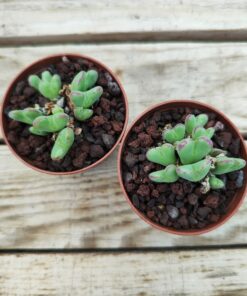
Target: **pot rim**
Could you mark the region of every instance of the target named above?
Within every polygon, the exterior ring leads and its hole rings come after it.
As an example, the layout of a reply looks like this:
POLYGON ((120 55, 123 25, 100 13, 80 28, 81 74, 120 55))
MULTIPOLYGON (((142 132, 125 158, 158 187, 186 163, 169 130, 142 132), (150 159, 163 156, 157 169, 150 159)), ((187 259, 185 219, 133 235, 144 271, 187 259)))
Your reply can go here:
MULTIPOLYGON (((100 164, 112 154, 119 144, 123 137, 128 124, 129 110, 127 96, 122 84, 117 76, 110 68, 100 61, 96 59, 83 54, 75 53, 60 53, 46 56, 42 58, 36 60, 32 63, 25 67, 13 78, 6 91, 3 97, 3 100, 0 107, 0 126, 2 134, 4 141, 7 145, 13 154, 23 163, 30 168, 34 169, 36 171, 44 173, 51 175, 70 175, 83 173, 100 164), (111 74, 113 78, 117 83, 121 90, 125 107, 125 120, 123 128, 117 140, 112 148, 101 158, 87 167, 72 171, 64 172, 55 172, 38 168, 24 160, 15 150, 9 142, 6 135, 4 128, 4 120, 5 122, 4 113, 5 105, 7 104, 11 91, 17 82, 24 73, 29 71, 30 68, 34 67, 39 64, 46 63, 46 64, 52 59, 58 59, 65 56, 69 58, 80 59, 84 59, 89 61, 104 69, 111 74)), ((30 70, 30 75, 32 72, 30 70)), ((25 74, 28 76, 28 73, 25 74)))
MULTIPOLYGON (((170 105, 175 104, 179 109, 179 105, 191 105, 187 107, 189 107, 193 104, 195 108, 203 108, 207 109, 223 118, 227 125, 235 132, 237 136, 240 140, 242 148, 242 154, 244 155, 244 159, 247 160, 247 148, 244 142, 243 138, 235 124, 222 112, 213 107, 209 104, 194 100, 176 100, 170 100, 155 104, 149 107, 136 117, 130 125, 124 135, 120 144, 117 160, 117 164, 118 178, 122 191, 126 200, 130 206, 133 211, 144 221, 156 229, 172 234, 186 236, 190 236, 204 234, 213 230, 214 230, 227 222, 238 210, 242 204, 244 200, 245 196, 247 192, 247 165, 245 168, 245 179, 243 187, 238 190, 242 191, 241 196, 231 211, 226 213, 218 222, 210 224, 205 227, 201 229, 175 230, 176 229, 158 224, 152 221, 135 207, 131 201, 129 196, 125 189, 122 177, 122 164, 121 166, 122 155, 125 145, 125 143, 132 129, 139 120, 148 115, 148 113, 155 112, 157 108, 161 107, 164 111, 166 105, 170 105)), ((167 109, 172 109, 175 107, 167 107, 167 109)))

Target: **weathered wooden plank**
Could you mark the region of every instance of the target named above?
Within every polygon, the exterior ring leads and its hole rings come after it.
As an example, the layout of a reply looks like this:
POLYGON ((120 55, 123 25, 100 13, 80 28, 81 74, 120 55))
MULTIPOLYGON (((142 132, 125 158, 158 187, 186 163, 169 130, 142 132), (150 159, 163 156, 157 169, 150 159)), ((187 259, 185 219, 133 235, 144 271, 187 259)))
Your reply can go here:
POLYGON ((216 2, 212 0, 201 2, 194 0, 187 1, 173 0, 164 1, 160 0, 150 1, 146 0, 141 2, 125 0, 116 3, 114 0, 98 1, 75 0, 65 1, 55 0, 51 2, 47 0, 41 2, 29 0, 17 1, 19 0, 0 0, 0 44, 16 43, 21 42, 49 42, 81 40, 89 41, 96 40, 102 41, 109 40, 127 40, 130 38, 141 40, 159 40, 191 38, 194 36, 199 39, 211 39, 215 37, 218 39, 227 38, 234 39, 234 36, 241 39, 246 38, 247 32, 246 24, 247 12, 247 5, 244 1, 238 0, 221 0, 216 2))
POLYGON ((27 168, 12 156, 6 146, 0 145, 0 182, 1 186, 0 195, 0 249, 8 249, 28 248, 32 249, 81 248, 111 248, 195 246, 247 244, 247 238, 245 234, 247 230, 247 201, 243 205, 238 213, 227 223, 217 230, 201 236, 187 237, 181 237, 172 235, 155 230, 141 220, 134 214, 125 200, 118 183, 116 168, 116 153, 101 165, 82 175, 58 177, 37 173, 27 168))
POLYGON ((147 107, 162 100, 173 99, 194 99, 209 103, 220 109, 228 115, 243 132, 247 132, 247 85, 246 80, 247 70, 247 43, 188 43, 184 44, 170 43, 141 44, 137 43, 129 44, 93 45, 77 45, 11 48, 0 48, 0 68, 4 71, 0 78, 0 96, 1 98, 11 79, 24 67, 36 59, 53 53, 70 52, 75 52, 87 54, 99 59, 105 63, 117 73, 124 85, 129 99, 131 121, 147 107))
POLYGON ((222 295, 246 296, 247 288, 246 278, 247 274, 247 264, 245 259, 247 255, 247 249, 237 249, 234 250, 194 251, 164 252, 126 253, 108 253, 44 254, 24 254, 20 255, 8 254, 0 256, 0 294, 6 296, 11 295, 33 295, 75 295, 129 295, 149 296, 168 295, 191 296, 199 294, 203 296, 224 296, 222 295))

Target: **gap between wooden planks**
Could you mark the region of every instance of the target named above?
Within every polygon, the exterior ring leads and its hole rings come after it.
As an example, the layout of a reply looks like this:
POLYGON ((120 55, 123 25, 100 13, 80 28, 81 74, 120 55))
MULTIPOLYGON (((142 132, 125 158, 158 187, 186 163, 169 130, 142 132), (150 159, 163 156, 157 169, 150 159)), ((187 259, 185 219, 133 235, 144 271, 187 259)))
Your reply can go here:
POLYGON ((210 251, 148 252, 138 253, 134 252, 118 253, 86 253, 64 254, 57 253, 47 254, 0 254, 0 294, 5 296, 12 295, 50 295, 86 295, 113 295, 164 296, 195 296, 199 294, 203 296, 246 296, 247 286, 246 282, 247 272, 247 262, 242 259, 247 257, 247 249, 226 250, 222 249, 210 251))
POLYGON ((209 0, 202 2, 194 0, 185 1, 175 0, 164 1, 160 0, 153 0, 151 4, 149 0, 143 0, 140 6, 139 1, 124 0, 120 2, 112 0, 96 1, 77 0, 65 1, 55 0, 51 2, 47 0, 40 2, 29 0, 10 0, 6 1, 2 0, 0 4, 0 41, 1 45, 56 42, 93 41, 111 41, 158 40, 236 40, 246 40, 247 32, 246 28, 247 4, 240 0, 219 1, 209 0))
POLYGON ((21 69, 37 59, 53 53, 75 52, 89 55, 100 60, 113 69, 122 82, 128 97, 131 121, 145 109, 153 104, 170 99, 189 99, 198 100, 212 105, 226 113, 243 133, 247 133, 247 85, 246 81, 247 71, 247 43, 187 43, 183 44, 171 43, 140 44, 134 43, 127 44, 95 45, 67 45, 28 47, 18 47, 0 48, 0 69, 5 69, 4 75, 0 75, 0 97, 2 97, 12 79, 21 69))
POLYGON ((154 229, 141 220, 138 216, 134 214, 125 200, 120 188, 117 177, 116 152, 101 165, 82 175, 57 177, 38 173, 28 168, 12 156, 6 145, 0 145, 0 182, 1 186, 0 195, 0 249, 4 250, 9 249, 70 249, 79 248, 83 249, 114 248, 127 248, 197 246, 216 246, 247 245, 246 233, 247 229, 247 202, 245 202, 233 218, 220 228, 205 235, 189 237, 171 235, 154 229))

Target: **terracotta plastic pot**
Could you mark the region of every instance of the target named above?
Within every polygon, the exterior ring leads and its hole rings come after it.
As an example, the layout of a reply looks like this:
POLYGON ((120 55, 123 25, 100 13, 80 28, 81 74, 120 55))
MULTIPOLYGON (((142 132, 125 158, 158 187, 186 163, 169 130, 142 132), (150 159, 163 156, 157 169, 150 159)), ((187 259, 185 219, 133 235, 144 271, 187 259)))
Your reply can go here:
POLYGON ((64 54, 51 55, 34 62, 19 73, 13 80, 9 86, 4 96, 0 114, 0 118, 2 134, 5 142, 9 147, 13 154, 19 159, 26 165, 31 168, 37 171, 53 175, 66 175, 82 173, 89 170, 102 162, 111 155, 118 145, 122 138, 126 129, 128 122, 128 108, 127 97, 123 87, 121 83, 114 73, 106 66, 100 62, 90 57, 83 55, 79 54, 67 53, 62 53, 64 54), (112 148, 100 159, 94 163, 84 168, 76 170, 69 172, 54 172, 38 168, 25 161, 18 153, 15 149, 9 142, 6 137, 7 133, 7 123, 6 116, 3 112, 8 104, 9 99, 17 83, 32 74, 46 67, 51 64, 61 61, 61 60, 65 56, 71 59, 84 59, 95 64, 100 68, 110 73, 113 78, 118 84, 121 90, 123 97, 125 108, 125 120, 124 124, 123 129, 118 139, 112 148))
POLYGON ((209 225, 202 229, 177 230, 173 228, 168 227, 157 224, 149 219, 134 206, 128 194, 125 189, 122 176, 122 156, 125 146, 125 144, 133 127, 139 122, 148 117, 148 116, 156 111, 166 111, 177 108, 182 107, 188 107, 208 112, 214 112, 221 121, 227 126, 229 130, 235 137, 240 139, 240 157, 247 160, 247 148, 245 145, 244 140, 237 128, 224 114, 211 106, 200 102, 188 100, 174 100, 164 102, 151 107, 138 116, 136 120, 132 123, 128 130, 125 134, 122 140, 118 154, 118 175, 121 188, 127 201, 133 210, 139 217, 152 226, 157 229, 174 234, 181 235, 196 235, 205 233, 213 230, 224 224, 227 221, 235 214, 242 203, 245 197, 247 190, 247 165, 244 169, 245 177, 243 186, 236 193, 230 204, 229 204, 227 213, 220 218, 217 222, 209 225))

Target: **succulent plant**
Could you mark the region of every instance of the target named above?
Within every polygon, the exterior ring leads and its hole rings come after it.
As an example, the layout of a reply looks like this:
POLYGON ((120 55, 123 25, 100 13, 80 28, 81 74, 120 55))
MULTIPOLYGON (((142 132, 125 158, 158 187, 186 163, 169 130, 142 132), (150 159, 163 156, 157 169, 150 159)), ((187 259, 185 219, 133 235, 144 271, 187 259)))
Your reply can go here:
POLYGON ((93 114, 92 105, 96 103, 100 98, 103 92, 102 86, 94 86, 98 78, 98 73, 94 70, 86 71, 80 71, 73 79, 70 85, 62 85, 60 76, 56 74, 52 75, 48 70, 41 73, 41 78, 37 75, 32 75, 28 77, 29 85, 34 88, 50 101, 43 108, 37 104, 33 107, 30 107, 23 110, 13 110, 8 113, 9 118, 30 125, 29 132, 35 135, 46 136, 52 133, 55 140, 51 153, 51 160, 58 161, 63 159, 70 149, 73 144, 75 136, 75 131, 74 122, 76 118, 79 121, 84 121, 90 118, 93 114), (65 101, 68 103, 65 106, 65 101))
POLYGON ((149 178, 153 181, 159 183, 171 183, 175 182, 180 178, 193 182, 202 182, 202 192, 205 193, 212 189, 219 189, 224 188, 225 184, 218 176, 242 169, 246 164, 245 159, 237 158, 227 157, 227 151, 216 148, 213 147, 213 143, 211 139, 215 132, 215 128, 204 128, 208 121, 208 116, 205 114, 201 114, 197 116, 190 114, 186 117, 184 124, 180 123, 173 127, 171 124, 167 124, 164 129, 162 135, 164 142, 160 146, 152 148, 148 150, 146 156, 149 161, 165 166, 165 169, 153 172, 149 174, 149 178))

